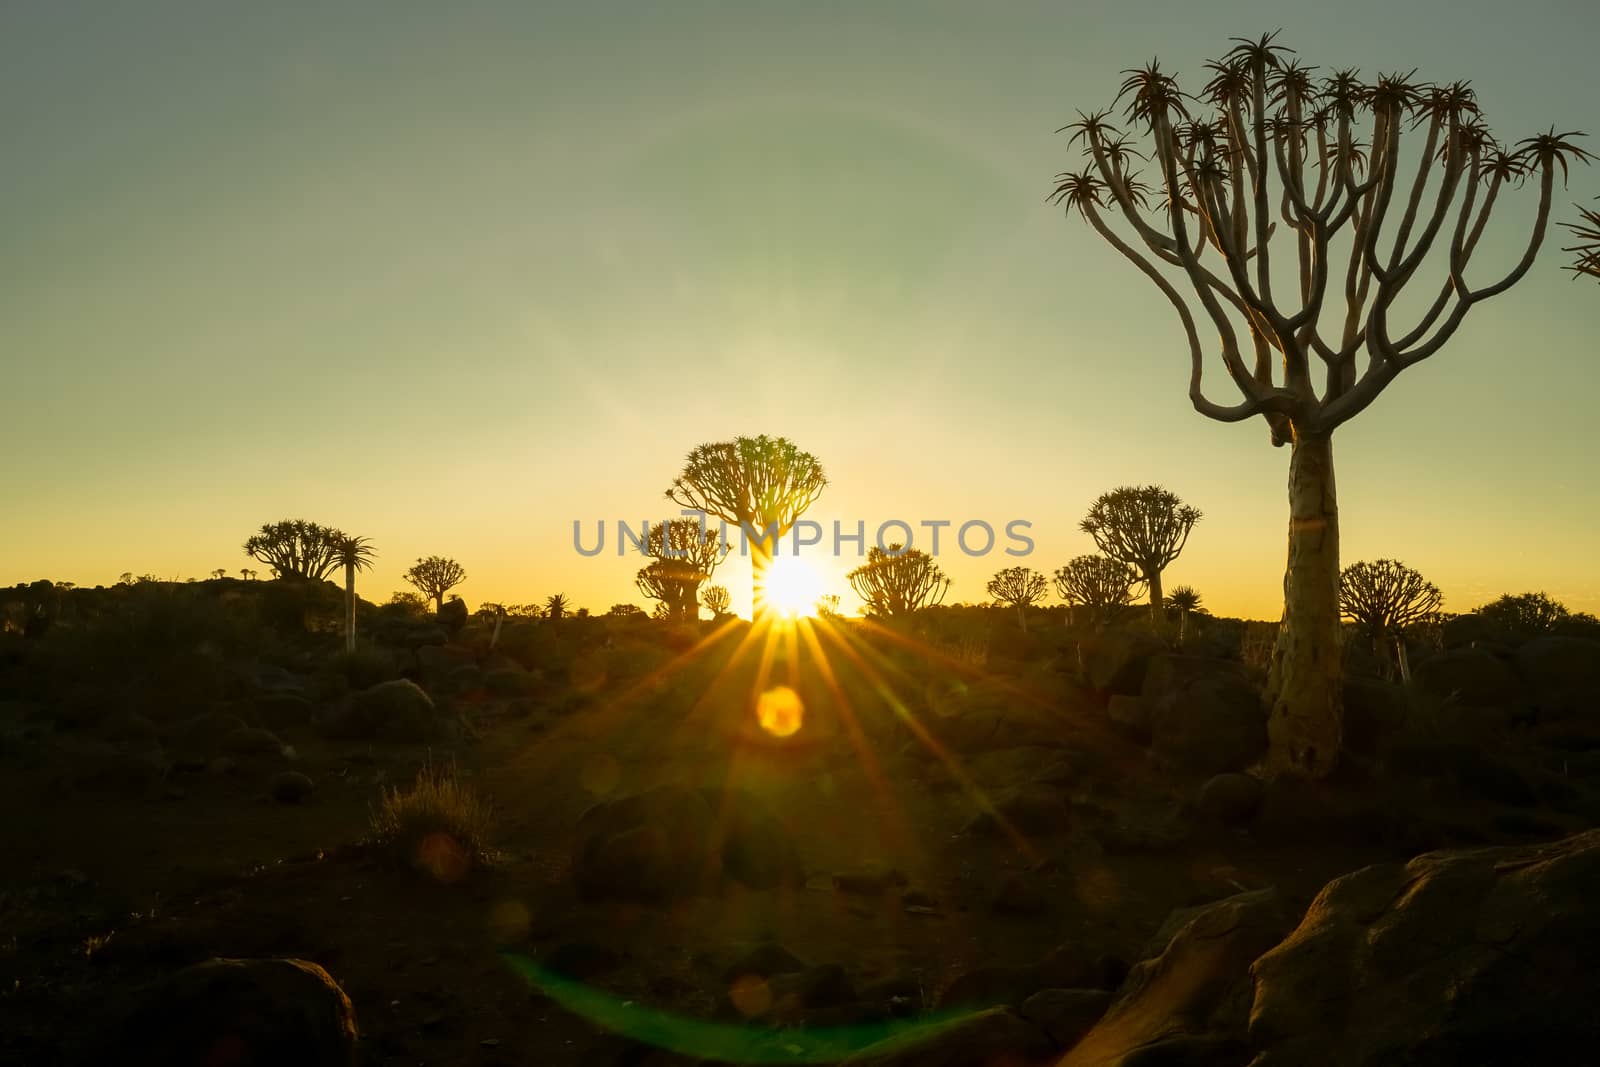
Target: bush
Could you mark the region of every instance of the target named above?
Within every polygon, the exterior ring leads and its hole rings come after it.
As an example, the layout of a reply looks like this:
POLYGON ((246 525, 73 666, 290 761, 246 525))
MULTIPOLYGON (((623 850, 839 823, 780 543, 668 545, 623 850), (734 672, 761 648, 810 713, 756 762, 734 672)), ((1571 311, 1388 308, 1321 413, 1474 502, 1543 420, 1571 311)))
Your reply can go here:
POLYGON ((489 843, 494 820, 492 808, 469 787, 459 781, 453 766, 448 770, 425 765, 410 788, 386 790, 377 809, 372 814, 370 822, 372 844, 396 862, 420 870, 441 882, 458 882, 491 863, 492 854, 489 843))
POLYGON ((394 657, 386 651, 369 645, 362 645, 350 652, 340 652, 329 660, 328 669, 331 674, 342 677, 351 689, 364 690, 397 677, 398 672, 394 657))

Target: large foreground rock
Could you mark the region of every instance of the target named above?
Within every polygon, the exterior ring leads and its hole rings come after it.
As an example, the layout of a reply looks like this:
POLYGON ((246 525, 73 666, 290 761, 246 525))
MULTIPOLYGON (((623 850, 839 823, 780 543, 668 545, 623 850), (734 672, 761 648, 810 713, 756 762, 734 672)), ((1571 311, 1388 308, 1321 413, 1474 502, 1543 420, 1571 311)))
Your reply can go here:
POLYGON ((1216 1056, 1242 1050, 1251 999, 1250 962, 1279 942, 1294 922, 1277 890, 1265 889, 1234 896, 1200 908, 1178 928, 1160 955, 1134 966, 1115 1001, 1105 1015, 1061 1061, 1060 1067, 1130 1067, 1145 1063, 1211 1063, 1216 1056))
POLYGON ((1541 723, 1573 718, 1600 719, 1600 642, 1569 636, 1545 636, 1529 641, 1516 652, 1516 666, 1526 682, 1533 717, 1541 723))
POLYGON ((296 959, 214 959, 177 972, 154 986, 121 1024, 106 1034, 106 1057, 97 1062, 153 1067, 285 1067, 350 1067, 357 1062, 358 1029, 352 1004, 338 984, 318 964, 296 959))
POLYGON ((1384 1064, 1517 1064, 1590 1062, 1600 1046, 1600 972, 1593 964, 1600 947, 1600 830, 1545 844, 1429 853, 1407 863, 1372 866, 1335 880, 1322 890, 1293 934, 1254 964, 1255 999, 1250 1021, 1250 1040, 1260 1051, 1253 1067, 1360 1067, 1384 1064))

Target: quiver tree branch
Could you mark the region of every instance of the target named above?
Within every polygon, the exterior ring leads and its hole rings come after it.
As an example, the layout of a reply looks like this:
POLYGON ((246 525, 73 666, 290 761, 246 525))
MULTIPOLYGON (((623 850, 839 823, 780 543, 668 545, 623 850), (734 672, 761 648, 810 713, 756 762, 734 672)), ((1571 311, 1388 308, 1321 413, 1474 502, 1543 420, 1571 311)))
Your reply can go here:
MULTIPOLYGON (((1323 777, 1336 767, 1341 747, 1339 524, 1332 449, 1334 430, 1367 408, 1402 371, 1434 356, 1457 334, 1472 307, 1509 289, 1531 269, 1547 229, 1556 173, 1589 156, 1555 128, 1505 149, 1492 138, 1467 83, 1426 84, 1410 73, 1384 74, 1369 83, 1349 69, 1317 79, 1268 35, 1236 42, 1195 97, 1155 61, 1127 72, 1117 97, 1123 128, 1112 126, 1109 112, 1090 112, 1063 128, 1088 160, 1083 170, 1059 175, 1051 199, 1081 216, 1099 236, 1144 274, 1176 311, 1190 352, 1190 400, 1199 412, 1224 423, 1261 416, 1274 445, 1292 445, 1289 469, 1290 516, 1283 620, 1267 683, 1271 698, 1267 773, 1323 777), (1513 264, 1480 263, 1481 236, 1504 191, 1537 177, 1538 206, 1513 264), (1236 403, 1204 392, 1203 364, 1218 363, 1239 394, 1236 403), (1128 168, 1138 158, 1150 164, 1149 186, 1128 168), (1216 341, 1203 343, 1198 322, 1210 319, 1216 341), (1425 277, 1430 262, 1443 266, 1436 280, 1425 277)), ((1586 213, 1577 227, 1575 273, 1600 277, 1600 217, 1586 213)))

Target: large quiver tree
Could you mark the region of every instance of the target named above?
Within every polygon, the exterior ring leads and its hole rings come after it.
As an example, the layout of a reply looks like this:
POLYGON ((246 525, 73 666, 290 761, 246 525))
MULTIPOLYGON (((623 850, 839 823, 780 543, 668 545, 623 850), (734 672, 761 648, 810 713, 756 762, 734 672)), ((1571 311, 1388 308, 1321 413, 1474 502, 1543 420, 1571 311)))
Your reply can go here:
POLYGON ((1443 599, 1440 590, 1420 573, 1395 560, 1381 559, 1355 563, 1341 571, 1340 602, 1343 615, 1357 625, 1372 643, 1373 651, 1386 666, 1394 662, 1394 652, 1399 651, 1402 673, 1409 674, 1402 645, 1396 645, 1406 627, 1429 620, 1437 614, 1443 599))
POLYGON ((700 585, 709 578, 730 549, 718 530, 708 529, 697 520, 684 518, 652 526, 644 548, 653 561, 636 574, 636 585, 644 595, 665 605, 667 616, 675 621, 691 621, 697 618, 699 609, 698 596, 700 585))
POLYGON ((671 501, 742 528, 752 557, 753 615, 766 615, 765 576, 777 549, 777 542, 815 501, 828 483, 817 457, 802 450, 785 438, 762 435, 697 446, 688 456, 683 469, 665 495, 671 501))
POLYGON ((339 530, 303 520, 287 520, 264 525, 243 544, 244 552, 272 569, 279 579, 325 580, 340 564, 339 544, 344 536, 339 530))
POLYGON ((1207 68, 1213 76, 1197 96, 1186 95, 1156 61, 1128 73, 1118 99, 1143 151, 1110 121, 1110 111, 1085 114, 1065 128, 1089 159, 1082 170, 1061 175, 1053 197, 1081 216, 1154 284, 1179 315, 1190 350, 1189 397, 1197 411, 1223 422, 1263 417, 1275 445, 1290 444, 1290 515, 1284 613, 1270 668, 1269 773, 1324 776, 1335 767, 1341 744, 1338 518, 1331 439, 1335 429, 1366 408, 1400 372, 1434 355, 1452 338, 1473 306, 1510 288, 1529 271, 1546 232, 1556 171, 1587 155, 1552 129, 1507 151, 1492 138, 1467 83, 1421 84, 1410 75, 1384 75, 1369 84, 1347 69, 1318 80, 1270 36, 1245 41, 1207 68), (1521 257, 1507 269, 1474 269, 1481 234, 1502 192, 1528 177, 1537 178, 1539 202, 1521 257), (1203 390, 1204 347, 1193 310, 1185 289, 1216 334, 1220 366, 1241 396, 1233 404, 1213 400, 1203 390), (1421 148, 1403 165, 1402 131, 1420 129, 1421 148), (1407 325, 1390 321, 1403 293, 1418 313, 1407 325), (1443 278, 1420 282, 1424 262, 1443 266, 1443 278), (1146 181, 1134 166, 1152 168, 1146 181))

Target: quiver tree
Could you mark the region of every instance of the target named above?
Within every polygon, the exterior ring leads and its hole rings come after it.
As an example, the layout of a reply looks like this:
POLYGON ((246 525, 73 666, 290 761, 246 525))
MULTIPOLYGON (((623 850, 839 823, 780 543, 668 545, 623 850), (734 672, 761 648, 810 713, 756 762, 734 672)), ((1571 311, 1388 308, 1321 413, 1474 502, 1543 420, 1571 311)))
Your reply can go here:
POLYGON ((1577 237, 1577 244, 1563 248, 1566 252, 1574 254, 1574 260, 1568 267, 1574 274, 1575 278, 1589 278, 1600 279, 1600 211, 1579 207, 1580 221, 1576 223, 1562 223, 1577 237))
POLYGON ((1094 502, 1079 528, 1091 536, 1104 555, 1134 568, 1148 587, 1153 625, 1159 628, 1163 620, 1164 602, 1161 573, 1182 551, 1194 525, 1201 517, 1199 510, 1183 504, 1176 495, 1160 487, 1151 485, 1139 487, 1125 486, 1104 494, 1094 502))
POLYGON ((986 589, 990 597, 999 603, 1014 606, 1017 610, 1022 631, 1027 633, 1026 608, 1044 597, 1048 589, 1048 584, 1044 575, 1033 569, 1024 567, 1013 567, 1000 570, 987 584, 986 589))
POLYGON ((1084 608, 1089 624, 1098 628, 1108 624, 1136 599, 1139 575, 1125 564, 1101 555, 1084 555, 1074 559, 1054 572, 1054 582, 1057 593, 1069 606, 1073 614, 1080 605, 1084 608))
POLYGON ((1179 642, 1183 641, 1186 635, 1187 623, 1190 614, 1204 611, 1201 605, 1201 596, 1192 586, 1181 585, 1174 588, 1166 599, 1167 606, 1178 612, 1179 622, 1179 642))
POLYGON ((720 617, 727 613, 732 599, 726 587, 719 585, 714 585, 705 588, 700 595, 701 602, 714 618, 720 617))
POLYGON ((334 543, 337 563, 345 569, 345 644, 347 652, 354 652, 356 637, 356 609, 355 578, 356 572, 369 569, 375 557, 375 550, 371 547, 369 538, 339 534, 334 543))
POLYGON ((433 556, 418 560, 403 576, 405 580, 417 588, 424 596, 433 600, 436 614, 442 612, 445 594, 466 579, 466 571, 456 560, 433 556))
POLYGON ((1359 562, 1344 569, 1340 576, 1340 603, 1343 616, 1356 624, 1372 643, 1373 651, 1385 665, 1393 663, 1391 648, 1398 653, 1402 677, 1409 677, 1409 670, 1402 634, 1406 627, 1426 621, 1437 614, 1443 599, 1440 590, 1416 571, 1395 560, 1381 559, 1369 562, 1359 562))
POLYGON ((1269 36, 1239 45, 1207 68, 1212 77, 1194 97, 1155 62, 1126 74, 1119 96, 1129 134, 1112 125, 1109 110, 1085 114, 1064 128, 1088 158, 1082 170, 1061 174, 1052 198, 1080 214, 1097 233, 1144 274, 1176 311, 1189 346, 1189 400, 1199 412, 1222 422, 1264 418, 1274 445, 1289 444, 1289 530, 1283 619, 1271 660, 1268 773, 1322 776, 1334 769, 1341 743, 1338 517, 1331 441, 1335 429, 1365 409, 1400 372, 1434 355, 1449 341, 1473 306, 1514 286, 1530 269, 1547 229, 1555 173, 1587 155, 1554 129, 1506 149, 1492 138, 1467 83, 1425 84, 1399 74, 1364 83, 1352 69, 1318 79, 1269 36), (1485 225, 1503 190, 1536 176, 1540 199, 1522 254, 1508 269, 1480 268, 1474 259, 1485 225), (1233 404, 1213 399, 1203 388, 1204 347, 1197 312, 1215 332, 1219 365, 1240 396, 1233 404), (1402 131, 1422 143, 1403 166, 1402 131), (1405 323, 1392 321, 1401 302, 1417 313, 1405 323), (1443 277, 1423 279, 1424 262, 1441 266, 1443 277))
POLYGON ((847 578, 869 613, 881 616, 902 616, 940 603, 951 583, 929 554, 915 549, 904 549, 898 544, 891 544, 887 550, 876 546, 869 549, 866 562, 848 574, 847 578))
POLYGON ((731 547, 723 541, 719 531, 708 529, 699 521, 685 518, 653 526, 643 548, 654 560, 636 574, 636 585, 646 597, 660 601, 667 606, 667 617, 676 621, 694 621, 698 616, 698 593, 700 585, 709 578, 731 547))
POLYGON ((671 501, 740 527, 752 557, 753 615, 759 619, 768 612, 764 581, 780 539, 818 498, 827 481, 819 460, 784 438, 736 437, 733 441, 700 445, 690 452, 684 467, 665 496, 671 501))
POLYGON ((343 535, 338 530, 302 520, 287 520, 263 525, 258 533, 248 538, 243 547, 245 553, 273 569, 277 578, 324 581, 340 565, 336 546, 343 535))
POLYGON ((552 622, 558 625, 562 619, 568 612, 570 604, 569 599, 563 594, 557 593, 550 596, 544 601, 544 611, 547 618, 552 622))

